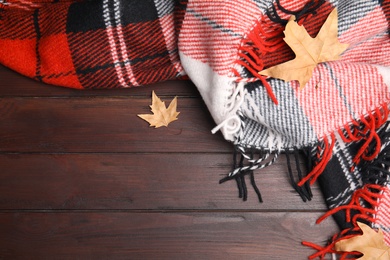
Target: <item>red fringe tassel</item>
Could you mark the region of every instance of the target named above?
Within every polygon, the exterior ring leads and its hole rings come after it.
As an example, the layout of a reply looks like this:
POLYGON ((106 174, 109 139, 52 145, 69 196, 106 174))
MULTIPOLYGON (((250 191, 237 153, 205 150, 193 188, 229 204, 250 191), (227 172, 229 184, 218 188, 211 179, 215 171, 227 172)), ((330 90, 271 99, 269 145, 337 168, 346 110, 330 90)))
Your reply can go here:
POLYGON ((317 158, 318 156, 320 160, 319 162, 309 174, 298 183, 299 186, 303 186, 306 182, 310 180, 310 184, 312 185, 322 173, 324 170, 327 164, 331 158, 332 157, 332 153, 335 142, 335 136, 333 133, 329 136, 331 137, 331 141, 330 144, 328 138, 324 138, 324 148, 320 147, 321 146, 318 147, 319 153, 317 153, 317 158))
POLYGON ((382 126, 386 122, 389 115, 389 110, 386 104, 382 104, 381 108, 376 108, 374 112, 365 117, 363 115, 361 118, 361 125, 357 121, 353 121, 351 126, 345 126, 344 128, 346 131, 346 136, 341 129, 338 130, 339 134, 343 141, 347 143, 356 141, 365 140, 363 144, 355 156, 353 160, 354 166, 352 166, 351 171, 353 171, 355 166, 359 164, 362 159, 368 161, 375 159, 379 153, 381 149, 381 141, 378 135, 376 130, 382 126), (370 155, 368 149, 370 145, 374 140, 376 144, 374 151, 373 150, 370 155))
MULTIPOLYGON (((238 50, 238 54, 239 58, 235 63, 245 68, 254 75, 257 79, 261 81, 272 101, 276 104, 279 104, 274 94, 270 85, 266 80, 266 77, 259 74, 259 70, 260 71, 264 69, 264 63, 261 57, 282 47, 285 45, 282 34, 283 32, 283 27, 276 30, 266 32, 264 29, 266 23, 263 15, 261 21, 257 21, 252 31, 248 34, 247 39, 243 40, 242 45, 238 50)), ((236 69, 233 69, 233 72, 238 79, 240 81, 244 80, 236 69)))
MULTIPOLYGON (((381 140, 376 131, 386 122, 389 115, 389 110, 386 104, 383 104, 380 108, 376 108, 372 113, 367 116, 361 116, 361 124, 355 120, 353 121, 351 126, 345 126, 346 135, 340 128, 338 132, 341 138, 345 143, 361 141, 364 140, 363 144, 358 151, 353 160, 354 166, 350 167, 353 172, 355 165, 359 164, 362 159, 368 161, 374 160, 378 155, 381 149, 381 140), (372 142, 375 142, 375 147, 373 151, 369 151, 369 148, 372 142)), ((332 156, 332 152, 335 141, 335 135, 331 133, 330 137, 331 139, 330 144, 328 138, 324 137, 324 147, 318 146, 318 151, 317 156, 319 162, 309 174, 298 183, 300 187, 310 180, 311 185, 315 182, 322 173, 332 156)))
POLYGON ((358 219, 365 220, 371 223, 375 223, 373 216, 375 213, 374 207, 378 206, 378 200, 384 196, 380 192, 384 190, 384 187, 374 184, 367 184, 362 188, 355 191, 350 202, 346 205, 340 206, 329 211, 317 220, 317 224, 321 223, 323 220, 340 211, 345 211, 346 215, 346 222, 353 224, 352 228, 342 230, 340 233, 334 235, 329 243, 324 247, 305 241, 302 242, 303 245, 310 247, 318 251, 310 256, 309 259, 314 259, 318 258, 323 259, 328 254, 336 254, 340 255, 340 259, 347 259, 348 256, 357 256, 362 255, 358 252, 340 252, 335 250, 334 247, 337 242, 341 240, 350 238, 359 235, 360 229, 357 224, 358 219), (351 209, 359 212, 351 218, 351 209), (367 203, 371 206, 371 208, 367 208, 363 205, 365 201, 367 203))

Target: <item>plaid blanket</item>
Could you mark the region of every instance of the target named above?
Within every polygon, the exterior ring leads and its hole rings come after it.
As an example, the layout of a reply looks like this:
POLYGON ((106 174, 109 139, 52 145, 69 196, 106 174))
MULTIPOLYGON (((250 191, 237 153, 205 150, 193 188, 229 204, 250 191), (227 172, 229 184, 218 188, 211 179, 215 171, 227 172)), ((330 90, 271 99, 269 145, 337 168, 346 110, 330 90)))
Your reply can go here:
POLYGON ((357 221, 365 221, 384 230, 387 243, 390 239, 389 225, 390 205, 388 200, 389 186, 389 161, 386 139, 389 132, 378 133, 388 119, 390 75, 390 46, 389 33, 390 1, 343 0, 291 1, 257 0, 219 1, 192 1, 188 2, 186 13, 179 36, 179 54, 185 71, 198 88, 218 126, 213 130, 222 132, 225 138, 235 143, 237 156, 233 163, 233 169, 222 182, 231 179, 237 180, 240 198, 247 199, 245 177, 249 176, 250 181, 261 201, 259 189, 254 182, 253 171, 266 167, 275 162, 282 151, 287 154, 288 171, 293 185, 303 200, 311 200, 310 184, 319 179, 330 210, 323 218, 333 214, 342 231, 333 238, 331 243, 321 248, 310 243, 304 243, 318 250, 311 258, 324 257, 328 253, 334 253, 334 243, 353 232, 357 231, 357 221), (294 14, 299 25, 303 25, 311 36, 315 37, 331 11, 338 8, 338 38, 340 42, 349 44, 349 48, 341 55, 341 60, 321 63, 316 67, 310 80, 302 90, 296 81, 285 82, 281 80, 259 76, 259 71, 294 58, 294 54, 284 41, 283 30, 290 16, 294 14), (308 159, 309 174, 305 176, 297 163, 297 176, 293 175, 292 166, 302 151, 308 159))
POLYGON ((334 243, 348 235, 358 232, 356 221, 363 221, 384 230, 386 242, 390 245, 390 155, 390 131, 387 125, 389 115, 390 59, 390 0, 185 0, 5 0, 0 3, 0 63, 36 80, 50 84, 80 89, 91 88, 124 88, 188 76, 196 85, 217 125, 213 132, 220 130, 226 139, 234 143, 236 148, 232 171, 221 182, 232 179, 237 181, 240 197, 247 199, 245 178, 250 175, 250 180, 261 202, 261 194, 254 180, 254 170, 269 166, 275 162, 282 151, 287 155, 287 169, 293 186, 305 202, 311 198, 310 184, 318 179, 330 210, 322 219, 333 215, 342 231, 323 247, 304 242, 319 251, 310 258, 324 258, 327 253, 335 253, 334 243), (300 89, 296 81, 287 82, 258 75, 260 70, 294 59, 294 54, 283 40, 283 30, 290 16, 294 14, 299 25, 303 25, 312 37, 317 34, 330 12, 338 8, 338 40, 350 45, 338 61, 320 63, 314 70, 313 76, 304 89, 300 89), (295 163, 297 175, 293 174, 292 167, 302 152, 308 160, 308 175, 295 163))
POLYGON ((115 0, 84 1, 68 0, 42 0, 36 1, 14 0, 8 0, 0 4, 0 62, 22 74, 45 83, 80 89, 87 88, 110 88, 138 86, 180 77, 184 74, 178 57, 176 23, 175 16, 179 14, 181 6, 172 1, 160 0, 129 0, 125 1, 115 0))
MULTIPOLYGON (((310 243, 303 243, 318 250, 318 252, 312 255, 310 259, 318 257, 323 258, 329 253, 338 253, 333 250, 334 244, 342 239, 345 235, 356 234, 360 234, 356 224, 357 220, 371 225, 384 231, 385 237, 385 242, 390 246, 390 174, 389 170, 390 148, 390 127, 388 122, 377 132, 382 145, 379 153, 375 159, 371 161, 362 161, 357 167, 353 161, 353 157, 361 147, 362 143, 351 143, 347 144, 341 140, 336 140, 333 156, 324 171, 319 178, 320 186, 325 198, 330 211, 317 221, 318 224, 331 215, 333 216, 342 231, 334 236, 332 240, 324 247, 319 247, 310 243)), ((376 143, 372 143, 368 149, 372 152, 376 143)), ((348 256, 347 252, 341 255, 348 256)))

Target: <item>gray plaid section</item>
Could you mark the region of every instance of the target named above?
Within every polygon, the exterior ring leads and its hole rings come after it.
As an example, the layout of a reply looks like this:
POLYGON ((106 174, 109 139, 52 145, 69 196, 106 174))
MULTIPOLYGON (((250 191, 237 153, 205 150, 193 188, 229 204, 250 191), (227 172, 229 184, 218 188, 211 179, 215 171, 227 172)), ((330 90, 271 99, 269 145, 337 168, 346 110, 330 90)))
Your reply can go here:
POLYGON ((268 9, 271 5, 272 7, 272 3, 275 1, 271 0, 253 0, 253 2, 255 2, 259 9, 264 10, 268 9))
POLYGON ((174 0, 154 0, 155 5, 158 13, 159 18, 163 17, 168 14, 172 14, 174 12, 175 2, 174 0))
POLYGON ((342 0, 340 1, 335 1, 334 4, 338 9, 339 18, 338 23, 338 31, 339 35, 340 35, 349 29, 352 25, 356 23, 374 9, 379 6, 378 0, 360 0, 348 1, 342 0))
POLYGON ((253 83, 248 86, 249 91, 245 102, 242 107, 242 116, 245 118, 239 142, 239 146, 260 148, 265 147, 271 150, 277 150, 279 145, 284 148, 301 147, 316 143, 318 140, 317 136, 299 103, 292 87, 283 81, 275 79, 270 79, 270 83, 279 102, 276 106, 272 101, 264 88, 257 83, 253 83))

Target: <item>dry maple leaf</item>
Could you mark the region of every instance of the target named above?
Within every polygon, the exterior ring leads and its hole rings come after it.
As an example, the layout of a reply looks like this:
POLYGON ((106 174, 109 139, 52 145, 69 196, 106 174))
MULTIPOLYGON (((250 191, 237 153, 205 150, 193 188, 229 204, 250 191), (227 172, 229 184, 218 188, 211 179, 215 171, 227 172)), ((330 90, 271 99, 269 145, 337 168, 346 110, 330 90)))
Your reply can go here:
POLYGON ((286 62, 266 69, 259 72, 259 74, 285 80, 285 81, 298 80, 301 88, 302 89, 310 79, 317 64, 328 61, 332 61, 340 59, 340 54, 344 52, 348 47, 348 44, 343 44, 338 41, 338 18, 337 9, 334 9, 329 15, 316 37, 314 39, 309 35, 304 27, 297 24, 295 20, 295 16, 291 16, 287 24, 284 32, 285 36, 284 41, 289 45, 296 55, 295 59, 286 62))
POLYGON ((152 93, 152 105, 150 105, 151 110, 153 114, 140 114, 137 116, 143 119, 149 123, 151 127, 153 127, 157 128, 163 126, 168 126, 168 124, 178 119, 177 116, 178 116, 180 112, 177 112, 177 97, 174 98, 171 102, 168 108, 166 108, 165 103, 156 95, 154 91, 152 93))
POLYGON ((338 251, 352 252, 355 251, 362 253, 364 255, 358 260, 390 260, 390 248, 385 244, 383 232, 379 229, 378 233, 372 229, 367 225, 363 223, 358 222, 357 224, 363 232, 363 234, 347 239, 341 240, 335 244, 335 249, 338 251))

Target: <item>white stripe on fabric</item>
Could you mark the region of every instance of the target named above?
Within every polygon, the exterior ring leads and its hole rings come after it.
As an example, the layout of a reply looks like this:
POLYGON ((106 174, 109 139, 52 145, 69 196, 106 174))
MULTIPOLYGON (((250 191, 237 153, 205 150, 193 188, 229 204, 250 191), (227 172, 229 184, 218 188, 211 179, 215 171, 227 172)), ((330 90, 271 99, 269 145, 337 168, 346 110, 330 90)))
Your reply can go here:
MULTIPOLYGON (((303 147, 314 143, 318 140, 317 135, 304 112, 298 102, 294 89, 283 81, 274 79, 269 79, 270 84, 273 89, 276 96, 280 103, 276 106, 269 97, 263 86, 259 83, 252 83, 248 84, 248 88, 251 89, 246 96, 246 100, 243 107, 243 115, 258 122, 258 127, 254 124, 247 125, 243 131, 250 131, 248 127, 254 127, 257 129, 265 127, 271 129, 277 135, 281 137, 284 147, 303 147), (258 120, 261 115, 262 121, 258 120)), ((252 138, 252 141, 248 135, 247 144, 251 144, 255 145, 252 138)))
POLYGON ((119 0, 115 0, 114 3, 114 7, 115 19, 116 27, 115 25, 117 35, 119 40, 120 47, 122 58, 122 62, 124 63, 129 81, 130 81, 131 85, 135 86, 139 84, 138 83, 135 78, 132 69, 130 60, 128 56, 126 42, 125 44, 123 33, 121 21, 120 5, 120 1, 119 0))
MULTIPOLYGON (((357 0, 349 1, 351 0, 345 1, 338 1, 337 7, 338 9, 338 18, 339 16, 338 25, 338 32, 340 36, 346 31, 353 25, 355 24, 369 13, 379 6, 378 1, 366 0, 357 0), (348 17, 348 19, 340 19, 340 17, 348 17)), ((361 33, 366 33, 368 32, 361 31, 361 33)), ((358 35, 357 38, 361 38, 358 35)), ((375 20, 372 21, 375 22, 375 20)))
POLYGON ((109 5, 110 1, 108 0, 103 0, 103 15, 106 28, 107 38, 108 36, 109 43, 111 50, 112 59, 114 64, 115 69, 117 74, 118 80, 122 87, 129 87, 126 83, 123 75, 122 68, 118 55, 118 53, 117 48, 115 40, 114 29, 111 20, 110 9, 109 5))
POLYGON ((173 14, 174 10, 174 4, 175 4, 173 0, 154 0, 155 5, 158 13, 158 17, 161 18, 165 16, 166 15, 173 14))

